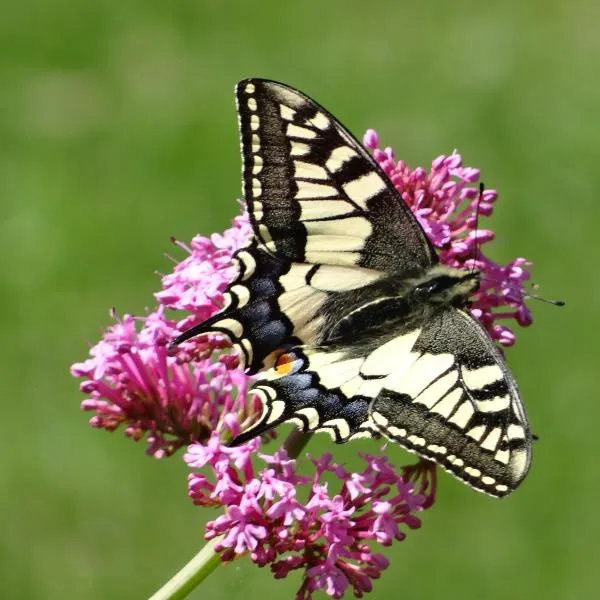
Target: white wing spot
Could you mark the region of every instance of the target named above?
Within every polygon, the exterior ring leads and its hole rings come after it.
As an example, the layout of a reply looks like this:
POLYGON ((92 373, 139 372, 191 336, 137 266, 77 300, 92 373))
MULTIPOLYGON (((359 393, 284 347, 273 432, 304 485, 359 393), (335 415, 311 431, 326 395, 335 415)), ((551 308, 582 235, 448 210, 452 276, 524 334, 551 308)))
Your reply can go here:
POLYGON ((295 117, 296 113, 296 111, 285 105, 281 104, 280 105, 280 116, 285 120, 289 121, 293 121, 295 117))
POLYGON ((505 410, 510 406, 511 400, 511 395, 506 395, 504 396, 499 396, 486 400, 474 400, 479 411, 487 413, 499 412, 505 410))
POLYGON ((425 446, 426 442, 427 441, 423 438, 415 435, 410 435, 406 440, 416 446, 425 446))
POLYGON ((366 376, 377 375, 387 375, 393 372, 404 373, 413 363, 417 357, 416 353, 411 352, 417 339, 420 334, 420 328, 403 335, 396 337, 374 350, 366 359, 361 369, 361 374, 366 376))
POLYGON ((373 171, 364 175, 357 179, 343 185, 343 189, 351 200, 358 204, 360 208, 367 209, 367 201, 386 188, 386 184, 377 172, 373 171))
POLYGON ((239 284, 231 287, 230 292, 234 294, 237 298, 238 302, 238 308, 245 306, 248 302, 250 298, 250 293, 247 287, 239 284))
POLYGON ((489 476, 483 476, 481 479, 482 483, 489 486, 495 483, 496 480, 493 478, 489 476))
POLYGON ((448 391, 455 384, 458 379, 458 370, 454 369, 429 386, 414 399, 414 402, 422 404, 428 408, 432 408, 448 391))
POLYGON ((321 130, 325 130, 330 127, 330 122, 328 118, 322 113, 318 112, 309 122, 314 126, 321 130))
POLYGON ((317 135, 315 131, 290 123, 287 127, 286 133, 288 137, 307 139, 314 139, 317 135))
POLYGON ((379 426, 383 428, 386 428, 388 424, 388 419, 380 413, 378 412, 373 412, 371 415, 372 420, 379 426))
POLYGON ((304 156, 310 152, 310 146, 306 144, 292 141, 291 143, 291 147, 290 156, 304 156))
MULTIPOLYGON (((308 235, 305 247, 305 254, 307 262, 337 264, 332 261, 332 254, 340 256, 340 264, 355 264, 355 256, 349 253, 353 251, 358 251, 362 249, 364 244, 363 238, 359 237, 352 237, 334 233, 328 234, 319 232, 316 225, 325 222, 311 221, 303 223, 308 231, 308 235), (319 254, 323 252, 324 256, 322 260, 315 260, 319 254), (347 252, 350 256, 344 257, 342 254, 347 252), (348 260, 341 260, 344 258, 348 260)), ((340 228, 339 224, 329 222, 332 229, 340 228)))
POLYGON ((265 245, 268 245, 270 241, 271 242, 272 242, 272 238, 268 229, 263 223, 259 223, 258 228, 261 241, 263 241, 265 245))
POLYGON ((313 163, 303 161, 295 160, 294 165, 295 170, 294 175, 297 178, 328 180, 329 176, 328 172, 321 166, 313 163))
POLYGON ((243 333, 243 327, 241 323, 235 319, 227 318, 214 323, 213 327, 225 329, 229 331, 236 338, 241 338, 243 333))
POLYGON ((364 430, 363 431, 359 431, 350 436, 349 440, 362 439, 368 439, 372 438, 372 434, 370 431, 364 430))
MULTIPOLYGON (((406 374, 399 369, 395 369, 388 384, 395 392, 406 394, 413 399, 417 398, 419 395, 428 385, 452 366, 454 362, 454 356, 448 353, 436 354, 431 354, 428 353, 420 355, 406 374)), ((398 356, 390 356, 391 359, 397 360, 398 356)), ((411 332, 408 336, 415 333, 411 332)))
POLYGON ((474 390, 483 388, 487 385, 494 383, 499 380, 503 379, 504 375, 501 368, 495 364, 485 366, 471 370, 463 365, 461 368, 462 377, 467 387, 474 390))
POLYGON ((466 435, 470 437, 476 441, 480 440, 484 434, 486 430, 486 426, 484 425, 479 425, 475 427, 474 427, 468 431, 466 435))
POLYGON ((502 431, 500 427, 494 427, 491 431, 486 437, 480 445, 484 449, 492 451, 496 450, 499 442, 502 431))
POLYGON ((504 464, 508 464, 510 459, 510 452, 507 450, 500 450, 495 453, 495 459, 500 462, 504 464))
POLYGON ((521 477, 525 472, 527 468, 528 460, 526 452, 522 450, 514 450, 512 454, 510 462, 511 470, 517 478, 521 477))
POLYGON ((297 199, 322 198, 334 198, 338 197, 338 191, 334 187, 324 184, 302 181, 297 181, 298 190, 295 197, 297 199))
POLYGON ((244 356, 247 356, 247 364, 251 363, 253 359, 253 350, 252 346, 250 342, 247 338, 243 338, 240 343, 241 348, 242 348, 245 353, 244 356))
POLYGON ((452 414, 461 398, 463 394, 463 390, 459 388, 456 388, 448 394, 434 406, 431 410, 432 413, 436 413, 442 416, 447 418, 452 414))
MULTIPOLYGON (((333 291, 337 292, 350 290, 363 287, 379 279, 382 275, 380 272, 368 269, 359 268, 336 267, 322 264, 310 280, 310 286, 322 291, 333 291)), ((334 202, 327 202, 328 205, 334 202)))
POLYGON ((253 112, 257 110, 257 103, 255 99, 256 98, 250 98, 248 99, 247 104, 248 108, 253 112))
POLYGON ((350 433, 350 428, 347 421, 341 418, 335 418, 337 419, 332 419, 325 422, 320 426, 324 428, 327 427, 335 428, 338 432, 341 439, 345 439, 349 437, 350 433))
POLYGON ((253 178, 252 181, 252 192, 254 197, 256 198, 261 196, 262 192, 262 186, 260 180, 257 178, 253 178))
POLYGON ((311 200, 299 201, 301 209, 300 221, 304 221, 343 216, 353 211, 353 207, 344 200, 311 200))
POLYGON ((386 433, 389 435, 396 437, 405 437, 407 434, 407 430, 403 428, 399 428, 395 426, 391 426, 387 428, 386 433))
POLYGON ((360 390, 364 380, 358 375, 345 382, 340 386, 340 390, 344 395, 348 397, 352 397, 358 394, 360 390))
POLYGON ((481 471, 478 469, 471 467, 466 467, 464 470, 465 473, 475 478, 479 478, 481 475, 481 471))
POLYGON ((256 268, 256 263, 254 258, 249 252, 245 251, 241 251, 236 255, 236 259, 240 264, 240 270, 243 274, 242 280, 246 280, 253 275, 256 268))
POLYGON ((474 409, 469 401, 464 401, 459 407, 454 415, 449 419, 449 423, 453 423, 462 429, 465 429, 469 421, 474 413, 474 409))
POLYGON ((327 160, 325 165, 329 172, 334 173, 342 168, 345 162, 346 162, 359 155, 354 149, 348 146, 340 146, 331 152, 330 156, 327 160))
POLYGON ((252 134, 251 141, 251 151, 255 154, 259 152, 261 147, 260 140, 259 136, 255 134, 252 134))
POLYGON ((514 424, 510 424, 507 429, 507 435, 510 440, 519 439, 525 439, 525 432, 523 427, 519 425, 514 424))
POLYGON ((252 171, 253 175, 257 175, 262 171, 263 165, 263 161, 261 157, 255 154, 254 158, 252 171))
POLYGON ((306 421, 310 430, 317 428, 319 424, 319 413, 315 408, 311 407, 296 410, 296 414, 300 415, 306 418, 306 421))
POLYGON ((260 122, 259 117, 256 115, 252 115, 250 119, 250 126, 251 130, 255 131, 258 130, 260 122))
POLYGON ((252 94, 255 92, 255 88, 254 84, 250 83, 247 83, 244 89, 244 91, 248 94, 252 94))
POLYGON ((285 408, 285 402, 281 400, 273 400, 270 406, 271 411, 267 420, 267 423, 272 423, 278 419, 284 414, 285 408))
POLYGON ((338 387, 354 378, 358 375, 359 369, 363 361, 362 357, 335 362, 321 367, 318 374, 321 384, 330 389, 338 387))

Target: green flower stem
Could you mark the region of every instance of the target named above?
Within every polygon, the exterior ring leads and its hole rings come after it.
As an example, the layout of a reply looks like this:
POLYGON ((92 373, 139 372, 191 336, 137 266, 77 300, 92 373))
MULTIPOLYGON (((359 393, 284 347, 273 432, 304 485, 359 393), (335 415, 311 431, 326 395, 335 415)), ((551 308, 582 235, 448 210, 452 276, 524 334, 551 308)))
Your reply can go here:
POLYGON ((295 427, 294 429, 285 440, 283 447, 286 451, 289 457, 294 459, 298 457, 304 448, 308 443, 314 434, 312 433, 304 433, 295 427))
MULTIPOLYGON (((179 600, 184 598, 202 582, 221 562, 219 554, 215 552, 214 548, 224 537, 218 536, 210 541, 170 580, 148 600, 179 600)), ((305 434, 295 428, 282 445, 290 458, 297 458, 314 434, 305 434)))
POLYGON ((148 600, 178 600, 184 598, 202 582, 221 562, 219 554, 214 551, 215 545, 222 540, 223 536, 218 536, 207 543, 180 571, 148 600))

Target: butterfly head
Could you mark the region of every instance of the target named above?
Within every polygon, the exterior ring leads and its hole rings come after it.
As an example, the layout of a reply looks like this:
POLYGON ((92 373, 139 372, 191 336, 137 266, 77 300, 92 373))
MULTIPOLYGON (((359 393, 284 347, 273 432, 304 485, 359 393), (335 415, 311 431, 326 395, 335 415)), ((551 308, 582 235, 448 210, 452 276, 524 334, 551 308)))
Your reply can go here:
POLYGON ((478 290, 480 283, 480 271, 472 270, 455 269, 441 266, 436 266, 429 270, 423 278, 416 281, 412 290, 412 294, 416 301, 431 304, 450 305, 462 307, 467 304, 469 296, 478 290))

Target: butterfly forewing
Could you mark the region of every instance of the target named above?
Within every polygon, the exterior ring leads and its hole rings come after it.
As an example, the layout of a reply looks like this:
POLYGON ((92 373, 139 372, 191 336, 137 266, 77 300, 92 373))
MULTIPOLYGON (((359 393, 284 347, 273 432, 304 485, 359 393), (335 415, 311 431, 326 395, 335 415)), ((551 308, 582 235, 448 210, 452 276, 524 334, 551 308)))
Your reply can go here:
POLYGON ((421 272, 437 261, 435 252, 410 210, 399 198, 391 183, 372 158, 347 130, 329 113, 308 97, 293 89, 276 82, 252 79, 240 82, 236 89, 240 126, 243 161, 243 187, 256 237, 266 248, 288 261, 316 264, 359 266, 383 272, 421 272))

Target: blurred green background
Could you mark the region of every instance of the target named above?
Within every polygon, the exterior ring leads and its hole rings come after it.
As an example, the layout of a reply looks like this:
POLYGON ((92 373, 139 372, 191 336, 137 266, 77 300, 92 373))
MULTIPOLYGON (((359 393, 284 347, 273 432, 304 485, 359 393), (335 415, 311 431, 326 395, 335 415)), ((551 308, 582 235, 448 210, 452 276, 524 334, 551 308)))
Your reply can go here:
MULTIPOLYGON (((225 228, 237 210, 240 165, 232 88, 241 77, 260 76, 286 81, 317 98, 358 135, 371 126, 411 165, 426 165, 436 156, 459 148, 467 164, 482 168, 482 179, 502 195, 491 225, 500 233, 491 250, 498 261, 522 255, 535 261, 534 280, 542 285, 540 294, 567 299, 566 309, 534 304, 535 326, 522 333, 507 358, 519 381, 535 432, 540 436, 530 477, 515 495, 501 502, 476 493, 441 474, 437 506, 423 515, 423 527, 387 553, 393 564, 376 584, 372 598, 523 598, 574 599, 598 597, 599 502, 597 369, 598 359, 600 132, 600 4, 594 1, 416 2, 401 1, 203 2, 37 0, 4 5, 0 25, 0 225, 3 410, 1 419, 0 490, 1 505, 0 574, 3 599, 147 598, 200 548, 204 521, 214 515, 192 506, 186 496, 186 469, 179 458, 158 462, 144 456, 144 445, 88 428, 77 383, 68 374, 69 363, 83 359, 108 322, 108 307, 139 314, 153 303, 159 272, 170 269, 171 234, 183 240, 225 228)), ((245 560, 215 571, 191 598, 292 598, 300 578, 277 581, 245 560)), ((399 448, 388 449, 398 464, 410 459, 399 448)), ((357 452, 353 446, 335 450, 340 460, 357 452)), ((310 450, 331 448, 326 438, 317 438, 310 450)))

